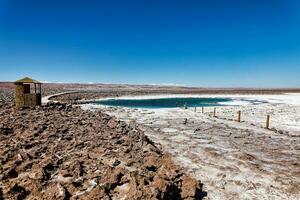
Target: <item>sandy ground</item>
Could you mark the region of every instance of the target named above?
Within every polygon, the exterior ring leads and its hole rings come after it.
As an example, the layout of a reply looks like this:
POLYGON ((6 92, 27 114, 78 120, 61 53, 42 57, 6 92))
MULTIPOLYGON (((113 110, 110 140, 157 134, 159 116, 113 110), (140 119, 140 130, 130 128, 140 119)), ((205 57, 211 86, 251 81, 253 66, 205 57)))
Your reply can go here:
MULTIPOLYGON (((242 95, 234 96, 235 100, 232 106, 217 107, 217 118, 212 116, 213 108, 205 108, 205 113, 201 113, 201 108, 195 112, 193 108, 187 109, 178 108, 172 109, 131 109, 127 108, 84 105, 83 109, 101 108, 107 113, 128 122, 133 121, 137 122, 140 126, 151 139, 162 146, 167 151, 174 155, 177 161, 188 170, 188 172, 203 182, 208 194, 208 199, 300 199, 300 99, 300 94, 287 94, 285 95, 242 95), (266 113, 271 115, 271 130, 264 129, 266 113), (242 110, 242 123, 235 122, 237 110, 242 110), (253 100, 266 101, 267 103, 252 106, 253 100)), ((226 95, 213 95, 217 97, 226 97, 226 95)))

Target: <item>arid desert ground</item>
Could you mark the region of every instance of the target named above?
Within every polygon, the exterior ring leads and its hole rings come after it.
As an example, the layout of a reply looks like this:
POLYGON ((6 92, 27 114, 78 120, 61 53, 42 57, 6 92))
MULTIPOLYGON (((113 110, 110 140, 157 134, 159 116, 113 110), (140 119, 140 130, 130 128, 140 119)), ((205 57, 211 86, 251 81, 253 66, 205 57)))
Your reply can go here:
POLYGON ((0 83, 0 109, 1 114, 0 127, 0 165, 0 199, 156 199, 300 199, 300 169, 300 112, 299 89, 218 89, 153 86, 73 84, 43 84, 44 107, 18 110, 14 108, 13 87, 12 83, 0 83), (90 100, 105 98, 145 97, 163 95, 173 96, 184 95, 233 96, 237 98, 258 98, 267 99, 269 103, 258 105, 229 105, 218 108, 214 118, 212 108, 205 108, 204 114, 199 107, 195 112, 194 108, 156 109, 138 109, 93 105, 90 100), (271 114, 271 124, 268 130, 264 128, 266 113, 271 114), (239 124, 236 120, 236 112, 242 110, 242 120, 239 124), (51 96, 58 93, 62 95, 51 96))

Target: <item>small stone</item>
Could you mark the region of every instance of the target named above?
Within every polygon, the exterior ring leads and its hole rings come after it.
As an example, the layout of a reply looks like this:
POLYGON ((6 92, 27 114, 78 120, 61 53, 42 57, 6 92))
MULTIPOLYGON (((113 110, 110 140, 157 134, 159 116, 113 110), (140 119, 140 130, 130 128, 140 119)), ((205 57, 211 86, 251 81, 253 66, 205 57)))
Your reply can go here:
POLYGON ((107 122, 108 127, 112 129, 117 127, 118 123, 118 122, 115 118, 111 118, 108 123, 107 122))
POLYGON ((116 159, 112 164, 112 166, 116 167, 117 166, 122 162, 116 159))
POLYGON ((196 180, 190 177, 184 175, 182 178, 181 197, 185 199, 185 198, 194 197, 195 197, 197 188, 198 188, 198 184, 196 180))

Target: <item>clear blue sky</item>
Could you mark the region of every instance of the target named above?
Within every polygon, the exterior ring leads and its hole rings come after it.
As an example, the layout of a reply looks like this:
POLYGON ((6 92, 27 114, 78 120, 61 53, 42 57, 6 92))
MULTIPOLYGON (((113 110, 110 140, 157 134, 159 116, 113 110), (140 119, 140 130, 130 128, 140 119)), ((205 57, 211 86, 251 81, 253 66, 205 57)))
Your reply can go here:
POLYGON ((55 82, 88 82, 111 83, 157 84, 176 84, 194 86, 227 87, 300 87, 300 0, 158 0, 81 0, 0 0, 0 80, 14 80, 24 76, 30 76, 37 79, 55 82))

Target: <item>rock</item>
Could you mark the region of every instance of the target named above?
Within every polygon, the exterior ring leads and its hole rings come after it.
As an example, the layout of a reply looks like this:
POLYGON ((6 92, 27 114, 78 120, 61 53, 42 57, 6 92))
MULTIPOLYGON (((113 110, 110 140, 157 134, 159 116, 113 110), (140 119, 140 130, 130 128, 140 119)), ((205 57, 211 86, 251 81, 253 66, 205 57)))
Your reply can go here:
POLYGON ((84 171, 83 167, 82 162, 81 162, 77 160, 78 161, 73 162, 70 167, 70 170, 72 171, 69 171, 71 175, 72 174, 74 177, 78 177, 83 176, 85 171, 84 171))
POLYGON ((10 179, 18 177, 18 173, 14 168, 10 170, 9 170, 6 176, 5 177, 6 179, 10 179))
POLYGON ((50 180, 51 176, 54 174, 57 169, 57 167, 51 163, 49 163, 42 168, 43 179, 41 180, 46 181, 50 180))
POLYGON ((111 200, 110 196, 106 193, 105 189, 99 186, 98 186, 95 188, 90 192, 85 195, 80 197, 80 199, 85 200, 111 200))
POLYGON ((158 171, 157 170, 157 168, 156 164, 158 160, 158 157, 153 155, 149 156, 144 158, 144 162, 143 166, 148 170, 154 172, 158 171))
POLYGON ((83 181, 80 177, 79 179, 77 179, 71 183, 76 187, 81 187, 83 185, 83 181))
POLYGON ((42 183, 43 180, 47 180, 46 179, 44 176, 43 170, 41 168, 41 170, 34 172, 29 175, 29 178, 33 180, 40 180, 42 183))
POLYGON ((9 192, 9 198, 13 199, 22 200, 20 199, 25 199, 30 193, 30 192, 25 190, 25 188, 22 188, 24 187, 17 185, 19 184, 16 184, 12 186, 9 192))
POLYGON ((198 182, 194 179, 185 175, 182 178, 181 197, 184 199, 190 198, 194 198, 196 197, 196 193, 198 186, 199 188, 198 182))
POLYGON ((13 129, 8 127, 0 127, 0 135, 8 135, 13 134, 13 129))
POLYGON ((159 178, 155 179, 153 184, 155 188, 156 198, 159 199, 167 199, 178 200, 182 199, 180 195, 180 188, 173 183, 171 183, 166 180, 160 179, 162 178, 159 178))
POLYGON ((278 130, 279 135, 280 134, 284 134, 284 131, 282 130, 278 130))
POLYGON ((107 122, 108 127, 112 129, 117 127, 118 123, 118 122, 113 116, 108 122, 108 124, 107 122))
POLYGON ((70 199, 71 196, 68 190, 63 186, 59 183, 54 183, 49 185, 46 191, 44 191, 44 198, 48 199, 65 200, 70 199))
POLYGON ((113 167, 115 167, 119 165, 120 163, 121 165, 121 161, 120 161, 116 159, 112 164, 113 167))
POLYGON ((1 187, 0 189, 0 200, 4 200, 3 196, 3 192, 1 187))
POLYGON ((155 177, 157 178, 154 178, 153 185, 156 190, 160 191, 159 194, 159 196, 157 197, 162 198, 161 194, 165 193, 168 186, 168 182, 165 180, 159 177, 155 177))

